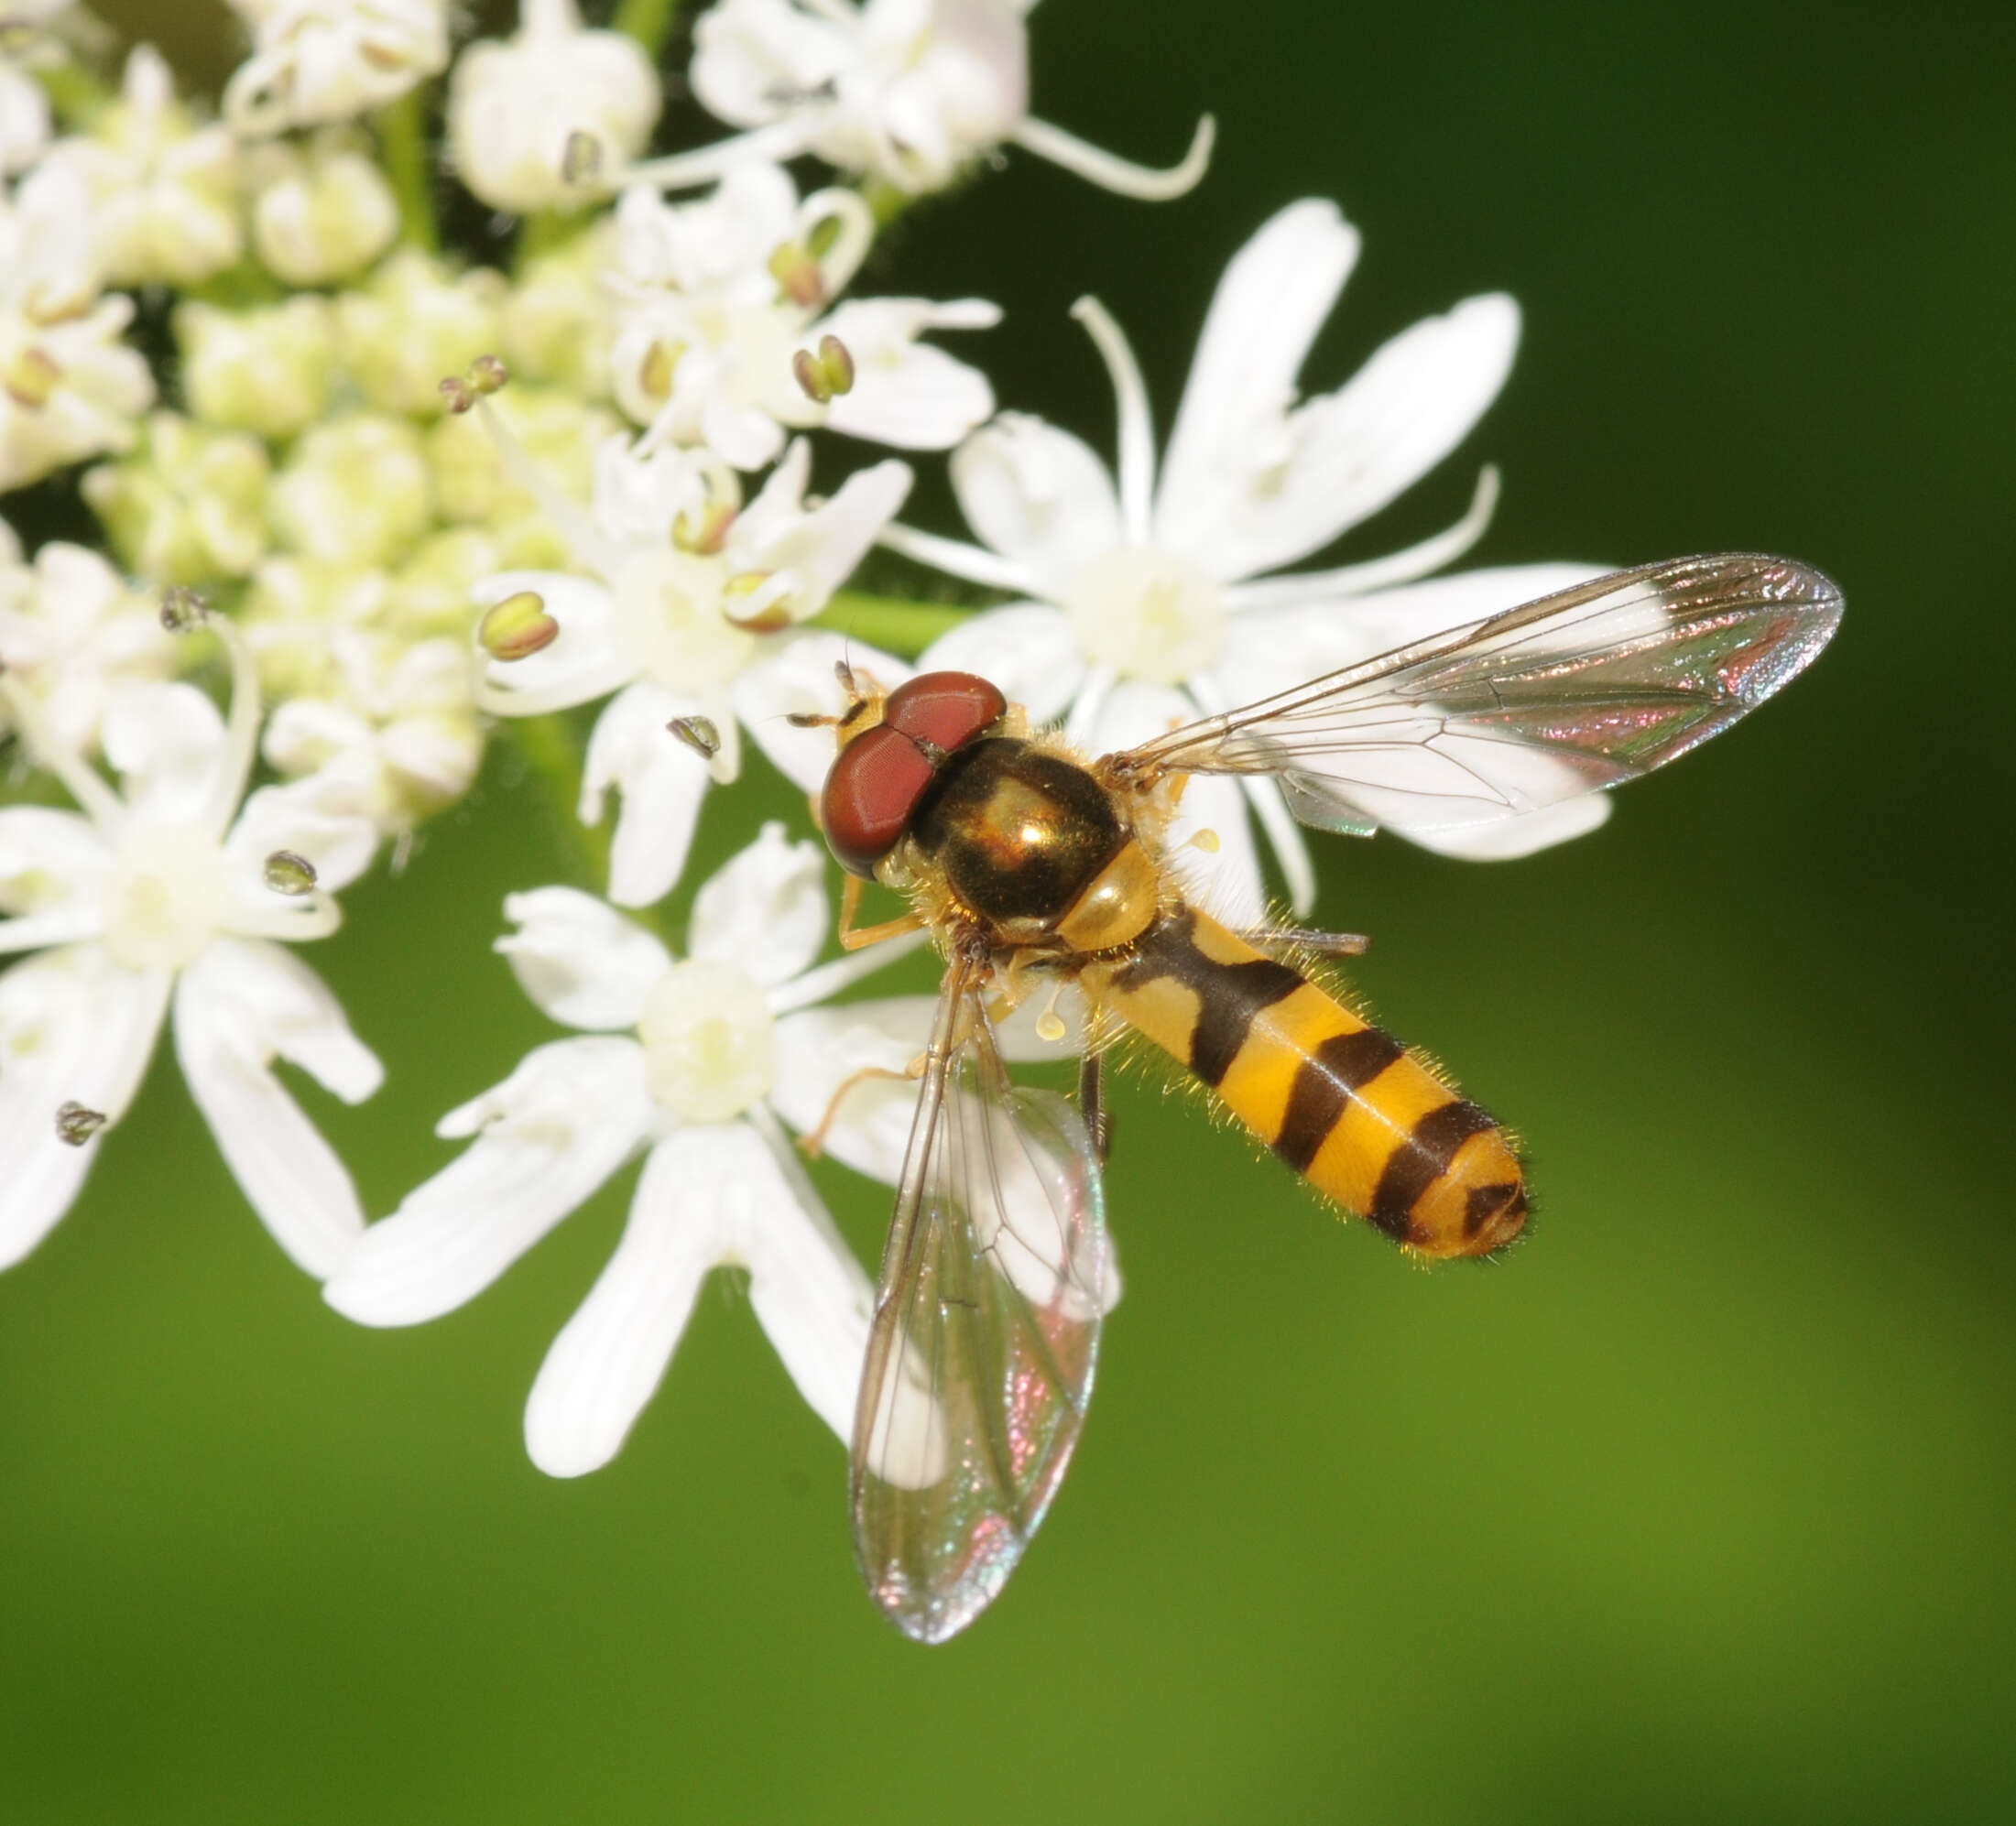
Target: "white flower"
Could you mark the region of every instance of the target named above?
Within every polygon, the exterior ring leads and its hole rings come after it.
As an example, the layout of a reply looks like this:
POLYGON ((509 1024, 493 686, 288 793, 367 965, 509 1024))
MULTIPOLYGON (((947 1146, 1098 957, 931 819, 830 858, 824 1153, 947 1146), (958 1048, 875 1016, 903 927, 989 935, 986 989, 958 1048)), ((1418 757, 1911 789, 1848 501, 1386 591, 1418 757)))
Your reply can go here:
POLYGON ((346 1170, 271 1071, 276 1055, 296 1064, 348 1103, 369 1096, 383 1077, 377 1060, 353 1036, 328 989, 279 944, 327 936, 340 921, 331 893, 363 871, 376 844, 367 824, 327 812, 300 788, 264 788, 243 800, 260 716, 249 651, 234 629, 221 628, 233 659, 234 698, 228 724, 195 687, 175 683, 137 686, 118 697, 104 721, 104 754, 125 782, 120 793, 52 734, 27 692, 0 675, 0 694, 34 758, 63 780, 83 814, 23 805, 0 813, 1 952, 38 951, 0 978, 0 1265, 30 1251, 71 1205, 99 1147, 96 1136, 74 1146, 59 1136, 59 1111, 73 1103, 115 1125, 138 1086, 172 997, 176 1050, 191 1092, 248 1200, 286 1252, 311 1275, 328 1275, 362 1230, 362 1212, 346 1170), (320 886, 289 896, 267 885, 268 859, 284 851, 311 864, 320 886))
POLYGON ((906 450, 949 448, 994 409, 985 375, 917 339, 933 328, 987 328, 998 321, 998 308, 977 299, 942 303, 883 298, 826 307, 852 277, 872 239, 873 222, 859 197, 846 190, 823 190, 800 202, 790 177, 778 167, 756 163, 736 168, 704 201, 675 206, 642 186, 627 190, 617 207, 616 269, 609 280, 618 306, 612 368, 618 405, 659 437, 705 446, 739 469, 754 469, 777 459, 789 428, 825 427, 906 450), (853 357, 854 386, 823 404, 810 397, 793 375, 793 354, 815 350, 830 335, 853 357), (831 245, 815 255, 812 246, 822 229, 833 234, 831 245))
POLYGON ((1183 161, 1168 170, 1147 169, 1106 153, 1029 114, 1027 15, 1031 0, 723 0, 697 20, 692 78, 696 95, 716 116, 750 131, 731 140, 640 167, 639 174, 675 187, 703 181, 749 158, 785 158, 808 150, 846 171, 868 173, 906 192, 938 190, 963 166, 1004 143, 1015 143, 1116 191, 1151 201, 1182 196, 1201 179, 1209 158, 1214 124, 1203 118, 1183 161))
POLYGON ((497 942, 527 992, 551 1018, 583 1033, 535 1049, 505 1082, 442 1118, 437 1132, 474 1145, 370 1229, 324 1293, 339 1312, 375 1326, 418 1323, 456 1309, 483 1289, 631 1158, 646 1156, 623 1241, 585 1302, 554 1342, 532 1389, 524 1425, 532 1461, 553 1476, 576 1476, 609 1462, 663 1375, 705 1275, 720 1264, 748 1270, 750 1303, 807 1402, 843 1439, 850 1433, 872 1299, 870 1284, 808 1182, 779 1119, 802 1132, 816 1128, 850 1077, 880 1071, 846 1091, 823 1139, 827 1154, 888 1183, 898 1178, 916 1092, 901 1076, 927 1043, 932 1002, 921 996, 815 1006, 883 962, 881 952, 815 966, 828 918, 823 852, 771 825, 699 890, 687 957, 676 962, 657 939, 592 896, 557 886, 509 897, 505 912, 518 929, 497 942))
POLYGON ((65 138, 50 150, 47 165, 73 167, 85 180, 92 197, 92 229, 104 274, 112 284, 191 286, 234 264, 243 252, 243 158, 236 139, 222 125, 198 126, 175 96, 171 71, 152 45, 139 45, 128 56, 120 98, 93 125, 91 136, 65 138))
POLYGON ((456 64, 450 88, 448 127, 458 175, 476 198, 496 208, 519 213, 561 207, 595 193, 587 188, 599 174, 625 167, 647 144, 659 112, 660 86, 652 60, 637 40, 620 32, 583 29, 573 0, 520 0, 521 31, 509 40, 478 40, 465 49, 456 64))
POLYGON ((20 560, 13 534, 0 525, 0 669, 36 701, 39 716, 54 740, 69 752, 88 753, 97 750, 102 722, 112 697, 127 685, 169 679, 180 668, 177 640, 161 626, 158 602, 136 593, 100 553, 62 541, 43 544, 30 565, 20 560))
MULTIPOLYGON (((1357 255, 1358 237, 1330 202, 1310 199, 1280 211, 1233 259, 1214 299, 1158 480, 1147 393, 1121 331, 1093 299, 1077 307, 1110 370, 1119 400, 1118 480, 1082 440, 1035 418, 1005 414, 954 452, 953 484, 981 547, 892 527, 884 542, 958 575, 1029 599, 979 615, 932 646, 919 664, 989 675, 1041 721, 1067 712, 1071 738, 1097 753, 1117 748, 1592 575, 1595 567, 1550 565, 1481 571, 1397 590, 1455 558, 1483 531, 1497 489, 1489 470, 1464 522, 1413 549, 1344 570, 1261 577, 1313 552, 1392 500, 1460 442, 1504 383, 1519 333, 1517 306, 1502 294, 1474 298, 1391 340, 1340 390, 1297 403, 1297 373, 1357 255)), ((1272 783, 1199 776, 1190 781, 1172 837, 1193 885, 1236 924, 1259 921, 1264 897, 1245 803, 1268 830, 1299 912, 1313 903, 1314 878, 1300 836, 1272 783), (1207 828, 1219 841, 1210 854, 1182 845, 1207 828)), ((1596 795, 1472 831, 1400 833, 1442 851, 1473 856, 1518 854, 1589 829, 1607 812, 1607 797, 1596 795)))
POLYGON ((664 449, 641 458, 615 440, 601 451, 593 523, 527 466, 523 475, 592 578, 533 570, 502 573, 479 585, 477 599, 487 606, 530 591, 560 627, 550 646, 524 659, 491 662, 478 702, 497 715, 540 714, 612 695, 590 738, 580 815, 597 823, 611 785, 624 794, 612 847, 610 898, 626 906, 658 900, 680 875, 710 777, 725 785, 740 771, 739 722, 776 766, 807 792, 817 792, 833 756, 830 735, 788 723, 790 713, 834 713, 844 707, 833 666, 849 654, 888 685, 909 675, 900 663, 829 633, 799 627, 824 607, 900 505, 911 482, 909 468, 893 459, 850 476, 830 501, 809 510, 802 505, 811 453, 801 440, 745 508, 733 482, 693 453, 664 449), (711 763, 666 731, 672 719, 707 718, 721 744, 711 763))
POLYGON ((154 402, 154 384, 144 357, 116 340, 133 319, 133 303, 124 297, 101 298, 102 277, 93 249, 90 190, 79 171, 59 168, 39 169, 20 182, 11 200, 0 200, 0 493, 19 487, 82 457, 132 447, 139 416, 154 402))
POLYGON ((258 137, 293 128, 343 121, 394 100, 425 78, 443 71, 448 61, 448 9, 445 0, 229 0, 254 32, 254 54, 229 79, 221 104, 227 122, 241 135, 258 137))

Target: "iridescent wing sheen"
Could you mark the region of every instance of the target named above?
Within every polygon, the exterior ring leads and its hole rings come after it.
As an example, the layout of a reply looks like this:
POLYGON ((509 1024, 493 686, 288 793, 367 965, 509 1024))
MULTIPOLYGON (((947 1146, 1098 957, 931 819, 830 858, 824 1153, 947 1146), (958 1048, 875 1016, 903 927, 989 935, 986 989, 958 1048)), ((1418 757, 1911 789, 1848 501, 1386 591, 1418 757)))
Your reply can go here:
POLYGON ((1388 823, 1418 831, 1488 822, 1616 785, 1662 766, 1722 731, 1798 674, 1829 641, 1843 610, 1839 589, 1823 573, 1782 557, 1734 554, 1678 560, 1611 574, 1374 658, 1223 714, 1185 725, 1105 762, 1110 778, 1139 779, 1177 770, 1276 776, 1296 817, 1318 827, 1364 833, 1388 823))
POLYGON ((854 1430, 851 1499, 857 1560, 870 1592, 899 1629, 919 1641, 940 1642, 966 1626, 998 1592, 1040 1524, 1071 1459, 1091 1393, 1102 1317, 1116 1298, 1096 1160, 1084 1124, 1064 1097, 1009 1082, 980 999, 986 965, 955 962, 948 969, 885 1255, 854 1430))

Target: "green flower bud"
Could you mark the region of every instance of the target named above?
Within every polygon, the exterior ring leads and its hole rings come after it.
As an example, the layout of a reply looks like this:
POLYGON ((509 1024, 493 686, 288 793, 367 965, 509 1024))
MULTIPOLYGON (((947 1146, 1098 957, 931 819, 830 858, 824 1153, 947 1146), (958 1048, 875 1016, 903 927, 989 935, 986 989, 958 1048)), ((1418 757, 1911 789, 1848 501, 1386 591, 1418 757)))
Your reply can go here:
POLYGON ((270 466, 264 444, 245 433, 213 430, 165 410, 149 416, 144 446, 130 458, 92 469, 82 479, 82 493, 105 527, 114 550, 126 569, 155 582, 185 583, 248 575, 267 549, 265 510, 270 466))

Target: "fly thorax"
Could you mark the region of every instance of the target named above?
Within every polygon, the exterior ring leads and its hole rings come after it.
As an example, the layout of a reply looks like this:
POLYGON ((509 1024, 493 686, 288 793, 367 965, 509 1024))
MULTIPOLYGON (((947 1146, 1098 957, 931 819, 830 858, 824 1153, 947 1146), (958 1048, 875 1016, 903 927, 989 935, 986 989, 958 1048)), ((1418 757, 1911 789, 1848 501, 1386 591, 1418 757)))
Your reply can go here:
POLYGON ((910 835, 921 854, 943 869, 950 888, 963 905, 1018 940, 1049 930, 1062 918, 1128 840, 1109 796, 1088 772, 1065 758, 1017 738, 989 737, 957 749, 947 760, 913 816, 910 835))
POLYGON ((757 647, 757 638, 724 615, 724 587, 728 573, 723 560, 669 549, 640 553, 626 563, 614 581, 615 610, 612 635, 619 650, 639 674, 685 696, 703 696, 725 688, 750 660, 757 647))
POLYGON ((768 1095, 775 1075, 774 1022, 764 989, 740 966, 723 960, 693 959, 672 965, 648 993, 637 1030, 646 1054, 648 1089, 659 1103, 685 1123, 710 1124, 729 1121, 768 1095))
POLYGON ((157 826, 136 829, 122 845, 106 896, 103 940, 116 963, 132 970, 179 969, 194 961, 224 924, 232 904, 230 872, 218 839, 199 826, 157 826))
POLYGON ((1171 686, 1210 668, 1220 654, 1226 635, 1226 614, 1219 584, 1195 564, 1151 548, 1120 548, 1085 564, 1072 578, 1062 594, 1079 647, 1089 661, 1144 681, 1171 686))

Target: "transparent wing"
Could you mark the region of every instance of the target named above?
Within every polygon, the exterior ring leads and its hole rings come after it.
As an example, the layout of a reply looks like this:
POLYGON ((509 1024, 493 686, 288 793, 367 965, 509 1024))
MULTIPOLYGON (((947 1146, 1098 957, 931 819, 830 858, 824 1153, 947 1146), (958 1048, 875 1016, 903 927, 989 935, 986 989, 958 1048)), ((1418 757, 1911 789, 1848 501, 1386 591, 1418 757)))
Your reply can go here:
POLYGON ((1615 785, 1662 766, 1725 729, 1804 669, 1830 639, 1843 609, 1839 589, 1824 574, 1790 560, 1756 554, 1687 558, 1612 574, 1364 662, 1240 709, 1183 726, 1106 762, 1116 778, 1180 771, 1276 775, 1297 818, 1320 827, 1367 833, 1383 823, 1421 831, 1487 822, 1615 785))
POLYGON ((1091 1392, 1101 1322, 1118 1288, 1108 1254, 1096 1158, 1084 1123, 1064 1097, 1009 1082, 979 998, 986 966, 954 962, 948 971, 887 1246, 854 1432, 851 1498, 857 1560, 871 1593, 902 1631, 921 1642, 943 1641, 968 1625, 1000 1590, 1038 1527, 1070 1461, 1091 1392))

